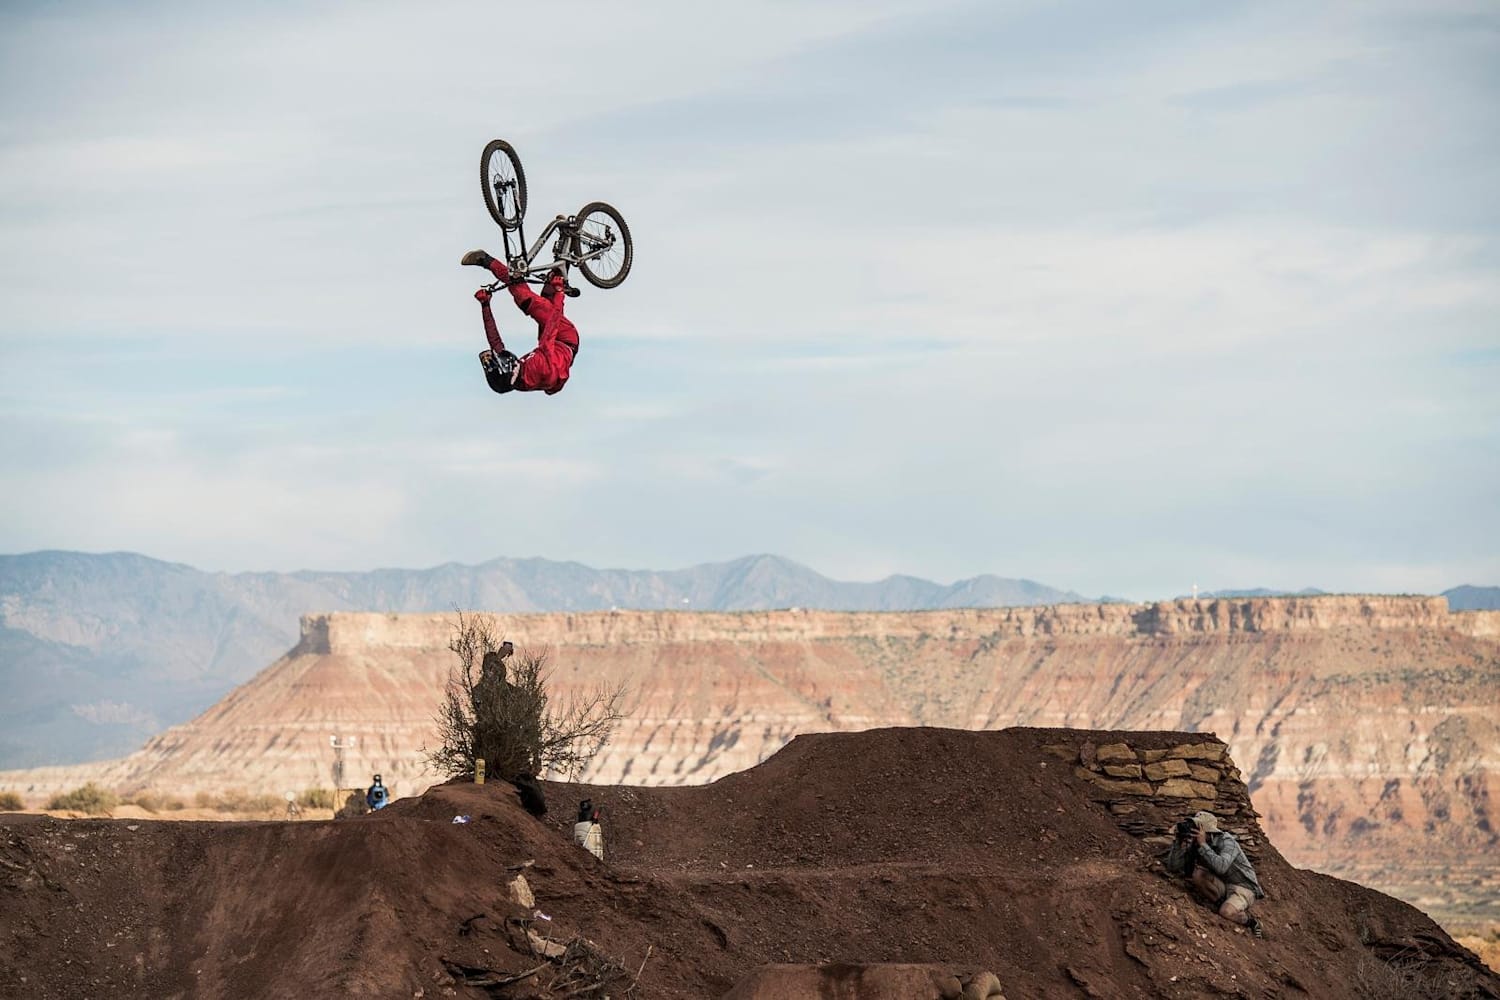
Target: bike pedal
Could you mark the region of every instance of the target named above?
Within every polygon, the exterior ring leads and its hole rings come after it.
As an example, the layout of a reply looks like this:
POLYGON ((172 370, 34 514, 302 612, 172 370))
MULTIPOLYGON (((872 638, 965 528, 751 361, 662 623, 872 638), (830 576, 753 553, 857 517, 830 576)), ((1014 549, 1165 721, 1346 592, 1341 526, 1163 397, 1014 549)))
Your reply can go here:
POLYGON ((570 286, 566 286, 564 290, 565 295, 570 298, 577 298, 582 292, 576 287, 570 286))

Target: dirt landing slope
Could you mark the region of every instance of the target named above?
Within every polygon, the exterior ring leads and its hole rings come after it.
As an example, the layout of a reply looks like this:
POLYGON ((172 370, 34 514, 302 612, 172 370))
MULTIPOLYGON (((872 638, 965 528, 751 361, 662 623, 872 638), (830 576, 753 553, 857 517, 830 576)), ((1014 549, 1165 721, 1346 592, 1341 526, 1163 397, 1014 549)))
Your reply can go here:
POLYGON ((700 787, 547 786, 553 811, 541 822, 522 812, 509 785, 444 784, 368 818, 324 823, 166 823, 0 818, 0 997, 480 996, 553 998, 618 969, 613 994, 639 972, 638 997, 721 997, 765 964, 902 963, 997 973, 1009 997, 1354 997, 1421 995, 1403 988, 1418 981, 1435 996, 1500 997, 1500 981, 1411 906, 1350 883, 1293 869, 1267 841, 1222 744, 1189 734, 1020 729, 980 733, 935 729, 894 729, 803 737, 749 771, 700 787), (1160 875, 1150 837, 1204 801, 1244 835, 1270 896, 1260 907, 1270 937, 1255 940, 1192 902, 1179 884, 1160 875), (573 846, 568 835, 575 801, 586 794, 605 809, 608 864, 573 846), (566 944, 581 935, 593 943, 548 961, 549 939, 566 944), (535 902, 515 902, 507 883, 523 871, 535 902), (1140 778, 1107 773, 1135 766, 1140 778))

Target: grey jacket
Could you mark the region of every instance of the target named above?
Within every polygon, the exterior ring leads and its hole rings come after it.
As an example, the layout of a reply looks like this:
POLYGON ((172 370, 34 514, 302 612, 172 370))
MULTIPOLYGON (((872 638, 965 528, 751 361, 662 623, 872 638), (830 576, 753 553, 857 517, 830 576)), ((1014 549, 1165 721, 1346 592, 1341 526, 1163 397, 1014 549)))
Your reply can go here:
POLYGON ((1228 885, 1240 885, 1250 888, 1257 898, 1265 898, 1265 893, 1248 858, 1232 834, 1221 832, 1209 833, 1206 844, 1198 845, 1194 842, 1175 843, 1164 859, 1164 863, 1168 870, 1180 874, 1188 875, 1187 864, 1190 851, 1196 847, 1198 862, 1219 877, 1228 885))

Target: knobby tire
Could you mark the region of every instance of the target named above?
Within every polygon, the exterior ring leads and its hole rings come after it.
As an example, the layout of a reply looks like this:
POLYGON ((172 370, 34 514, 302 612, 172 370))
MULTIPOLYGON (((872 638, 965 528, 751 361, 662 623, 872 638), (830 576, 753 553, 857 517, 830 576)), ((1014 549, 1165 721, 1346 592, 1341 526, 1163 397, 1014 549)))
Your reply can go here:
MULTIPOLYGON (((577 266, 587 280, 596 287, 603 289, 614 288, 621 284, 629 274, 633 259, 633 245, 629 229, 619 211, 609 204, 597 201, 586 204, 577 214, 579 228, 581 232, 591 214, 601 214, 612 222, 616 231, 616 247, 623 247, 623 262, 616 274, 606 275, 597 272, 590 266, 599 262, 579 260, 577 266)), ((581 236, 574 240, 574 254, 580 256, 585 252, 581 236)))
POLYGON ((516 230, 524 216, 527 204, 527 190, 525 173, 515 149, 506 141, 497 139, 490 142, 482 153, 480 169, 482 191, 487 209, 496 223, 506 230, 516 230), (497 202, 490 177, 491 159, 498 154, 508 159, 516 178, 515 195, 516 211, 514 217, 506 218, 497 202))

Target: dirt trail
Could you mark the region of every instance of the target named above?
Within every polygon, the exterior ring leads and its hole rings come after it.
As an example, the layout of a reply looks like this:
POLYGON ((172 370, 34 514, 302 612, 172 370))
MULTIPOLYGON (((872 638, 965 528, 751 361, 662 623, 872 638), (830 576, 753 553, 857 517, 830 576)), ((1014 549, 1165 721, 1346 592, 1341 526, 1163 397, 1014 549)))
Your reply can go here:
MULTIPOLYGON (((706 786, 665 788, 547 785, 552 812, 541 822, 523 812, 508 784, 445 784, 375 815, 337 822, 241 823, 98 821, 0 815, 0 997, 561 996, 557 964, 511 986, 471 987, 464 980, 499 979, 538 966, 520 921, 558 940, 583 935, 632 974, 644 965, 636 997, 718 997, 765 963, 894 962, 993 970, 1011 997, 1365 997, 1406 975, 1438 985, 1438 995, 1500 997, 1500 982, 1418 910, 1373 891, 1287 866, 1248 812, 1241 819, 1269 897, 1259 908, 1270 937, 1257 941, 1200 907, 1154 863, 1159 846, 1144 839, 1185 813, 1185 800, 1146 795, 1126 803, 1066 757, 1082 748, 1124 743, 1146 756, 1205 741, 1203 735, 1020 729, 977 733, 931 728, 801 737, 761 765, 706 786), (605 810, 607 865, 571 844, 571 814, 585 795, 605 810), (534 906, 507 899, 508 868, 526 863, 534 906)), ((1219 809, 1249 809, 1241 783, 1221 782, 1219 809)))

